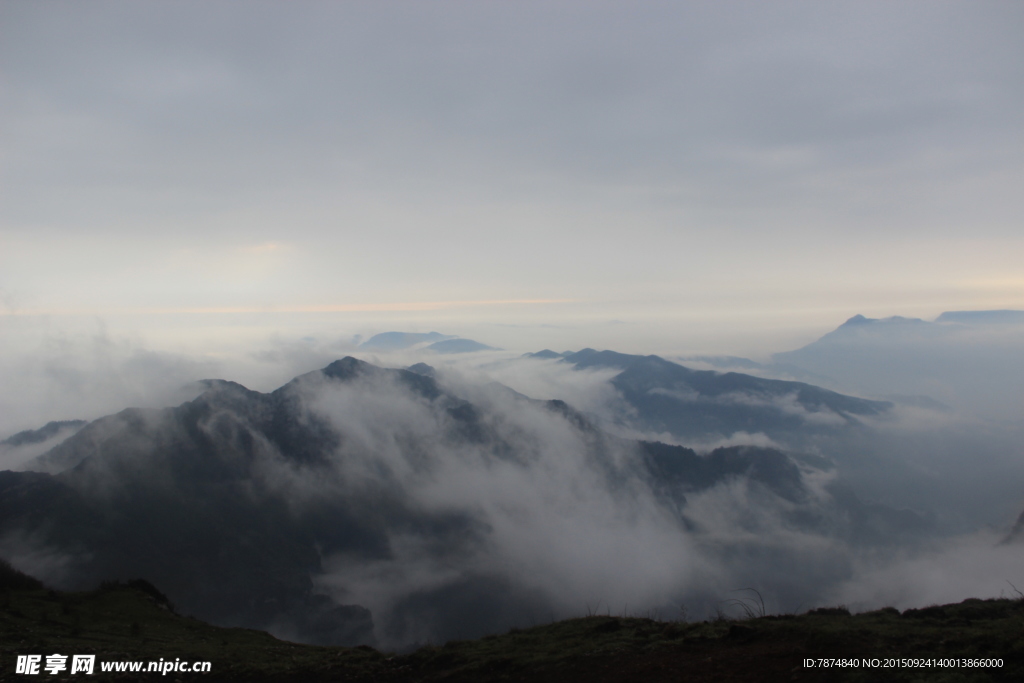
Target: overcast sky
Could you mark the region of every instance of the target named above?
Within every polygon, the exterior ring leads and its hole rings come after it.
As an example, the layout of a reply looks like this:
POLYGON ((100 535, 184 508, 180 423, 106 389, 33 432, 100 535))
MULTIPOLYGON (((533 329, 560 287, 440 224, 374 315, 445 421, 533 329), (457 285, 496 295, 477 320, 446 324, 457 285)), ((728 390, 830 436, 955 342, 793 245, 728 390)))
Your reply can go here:
POLYGON ((1024 307, 1024 2, 527 2, 307 2, 122 2, 1 0, 0 5, 0 145, 0 323, 8 332, 30 321, 97 320, 144 336, 171 329, 181 338, 216 329, 221 334, 373 333, 391 328, 473 335, 487 343, 515 347, 514 330, 534 330, 518 343, 540 347, 616 346, 628 351, 704 350, 779 352, 801 334, 816 337, 854 314, 933 316, 944 310, 1024 307))

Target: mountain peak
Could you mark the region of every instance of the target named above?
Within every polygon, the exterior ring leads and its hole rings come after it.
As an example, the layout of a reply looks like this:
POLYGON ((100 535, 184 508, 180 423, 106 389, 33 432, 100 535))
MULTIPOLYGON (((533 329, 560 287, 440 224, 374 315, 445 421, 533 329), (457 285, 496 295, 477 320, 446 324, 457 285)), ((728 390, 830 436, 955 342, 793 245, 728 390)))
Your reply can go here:
POLYGON ((877 319, 867 318, 861 314, 857 314, 850 318, 841 325, 841 327, 859 325, 867 324, 872 322, 876 322, 877 319))
POLYGON ((436 373, 435 368, 423 362, 419 362, 406 368, 407 370, 416 374, 426 376, 432 378, 436 378, 436 373))
POLYGON ((356 376, 364 373, 370 368, 377 367, 349 355, 344 358, 333 362, 321 370, 324 375, 331 378, 340 379, 350 379, 356 376))
POLYGON ((548 349, 544 349, 540 351, 523 354, 523 357, 541 359, 560 359, 568 355, 572 355, 569 353, 558 353, 548 349))

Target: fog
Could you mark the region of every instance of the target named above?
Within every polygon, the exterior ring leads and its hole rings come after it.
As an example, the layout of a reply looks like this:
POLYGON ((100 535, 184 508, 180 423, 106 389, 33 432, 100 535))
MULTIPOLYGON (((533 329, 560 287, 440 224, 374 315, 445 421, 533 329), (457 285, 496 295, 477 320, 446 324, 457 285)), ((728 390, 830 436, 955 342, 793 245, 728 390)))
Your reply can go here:
POLYGON ((851 579, 831 591, 827 599, 859 611, 885 605, 903 609, 958 602, 968 597, 1001 597, 1018 598, 1024 549, 1020 544, 1003 544, 1004 534, 984 531, 951 539, 924 550, 860 556, 853 569, 851 579))
MULTIPOLYGON (((736 610, 737 590, 756 588, 770 612, 793 612, 840 603, 857 610, 999 596, 1022 584, 1019 543, 1000 545, 1024 505, 1024 431, 1020 422, 957 405, 944 410, 901 405, 851 426, 830 412, 809 412, 790 394, 775 400, 771 406, 820 430, 781 437, 741 429, 696 437, 644 430, 642 418, 610 382, 619 371, 611 368, 577 369, 565 361, 529 358, 507 351, 441 355, 417 349, 363 352, 351 335, 332 339, 269 337, 241 353, 209 356, 155 349, 96 327, 83 333, 45 331, 3 360, 4 435, 59 419, 94 419, 130 406, 172 407, 201 393, 197 380, 217 375, 265 392, 348 354, 391 369, 427 362, 444 394, 433 400, 379 375, 338 384, 313 374, 298 381, 303 423, 325 421, 342 439, 328 454, 327 469, 294 461, 234 412, 216 413, 200 427, 217 440, 226 420, 261 444, 250 473, 257 501, 283 501, 296 518, 343 500, 350 516, 382 534, 381 549, 353 548, 323 552, 312 586, 336 605, 361 605, 373 615, 372 643, 398 649, 598 611, 700 619, 736 610), (748 473, 726 476, 709 487, 669 493, 645 466, 634 439, 690 446, 705 455, 722 446, 748 445, 788 452, 796 488, 748 473), (465 400, 480 420, 471 430, 451 413, 465 400), (541 401, 563 400, 577 417, 568 418, 541 401)), ((4 558, 56 585, 75 585, 76 558, 37 535, 8 533, 0 545, 4 558)), ((39 469, 35 456, 75 432, 72 428, 37 443, 0 450, 4 468, 39 469)), ((284 616, 255 625, 298 640, 323 638, 284 616)), ((732 393, 714 400, 727 406, 764 406, 765 396, 732 393)), ((172 426, 158 412, 150 418, 162 444, 172 426)), ((148 458, 145 438, 118 458, 148 458)))
MULTIPOLYGON (((437 438, 446 431, 444 420, 420 400, 399 390, 363 385, 318 388, 308 404, 314 413, 327 417, 348 440, 337 456, 346 497, 370 490, 394 491, 426 517, 455 513, 473 521, 464 537, 439 545, 412 532, 393 536, 390 557, 361 563, 346 555, 329 558, 317 583, 340 603, 355 602, 372 610, 382 643, 396 647, 535 623, 597 611, 677 617, 704 618, 738 609, 731 601, 740 589, 756 587, 771 612, 794 612, 837 603, 862 611, 890 605, 902 608, 1002 593, 1018 579, 1020 547, 998 545, 1022 506, 1020 440, 1000 440, 972 423, 898 413, 848 444, 824 439, 815 449, 835 462, 836 468, 803 467, 800 474, 805 497, 791 501, 752 480, 730 479, 707 490, 687 494, 683 508, 667 505, 638 471, 631 445, 613 439, 596 448, 591 437, 502 387, 543 398, 570 396, 595 423, 612 429, 630 420, 608 388, 606 371, 576 371, 557 362, 484 355, 435 364, 442 387, 473 402, 513 452, 496 460, 485 448, 437 438), (866 504, 915 509, 936 525, 929 534, 907 537, 881 535, 867 542, 844 531, 849 510, 836 510, 836 483, 851 486, 866 504), (800 521, 810 514, 824 519, 815 527, 800 521)), ((763 435, 731 434, 718 443, 700 444, 706 452, 723 443, 763 442, 763 435)))
POLYGON ((819 383, 849 392, 878 396, 897 395, 897 399, 920 396, 957 408, 959 412, 990 419, 1018 422, 1024 418, 1024 365, 1021 361, 1021 350, 1024 346, 1024 315, 1015 310, 966 313, 946 312, 934 321, 896 317, 881 319, 854 318, 819 340, 798 350, 773 354, 774 363, 795 366, 816 374, 819 383))
MULTIPOLYGON (((397 487, 397 495, 427 517, 441 513, 461 513, 473 520, 472 533, 441 553, 414 535, 395 539, 392 558, 364 564, 335 558, 322 582, 350 600, 365 605, 387 625, 390 610, 414 596, 428 596, 467 577, 479 576, 532 598, 523 603, 535 612, 518 614, 520 622, 577 613, 590 601, 649 608, 676 592, 695 569, 690 543, 667 512, 658 508, 639 480, 629 474, 629 452, 613 446, 599 456, 588 439, 559 417, 497 390, 483 402, 487 424, 512 450, 496 458, 485 448, 453 439, 452 443, 437 442, 444 430, 428 407, 402 394, 354 386, 327 390, 313 401, 312 409, 330 418, 340 432, 350 436, 339 455, 340 476, 355 490, 397 487)), ((404 636, 427 641, 433 634, 412 632, 404 636)), ((488 614, 476 614, 474 621, 494 619, 488 614)))

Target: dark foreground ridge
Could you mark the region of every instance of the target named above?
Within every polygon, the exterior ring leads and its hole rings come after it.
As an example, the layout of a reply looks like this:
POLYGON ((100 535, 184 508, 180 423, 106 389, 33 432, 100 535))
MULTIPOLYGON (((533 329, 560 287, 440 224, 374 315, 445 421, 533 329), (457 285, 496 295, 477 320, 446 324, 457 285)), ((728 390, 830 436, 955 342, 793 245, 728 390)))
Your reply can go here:
POLYGON ((679 681, 1011 681, 1024 677, 1024 600, 967 600, 961 603, 900 612, 892 608, 851 616, 844 608, 822 609, 805 614, 690 623, 608 615, 582 617, 469 641, 452 641, 440 646, 424 646, 409 654, 397 655, 366 648, 325 647, 290 643, 256 630, 218 627, 175 613, 156 588, 145 582, 109 583, 94 591, 71 593, 50 590, 7 567, 0 567, 0 681, 51 680, 188 680, 246 682, 325 681, 450 683, 504 681, 574 682, 679 681), (16 675, 16 655, 96 654, 96 673, 90 676, 16 675), (210 674, 102 673, 100 662, 176 660, 212 662, 210 674), (909 659, 1002 660, 1002 668, 883 668, 886 661, 909 659), (804 659, 855 658, 858 666, 805 668, 804 659), (877 669, 866 666, 863 658, 880 660, 877 669))

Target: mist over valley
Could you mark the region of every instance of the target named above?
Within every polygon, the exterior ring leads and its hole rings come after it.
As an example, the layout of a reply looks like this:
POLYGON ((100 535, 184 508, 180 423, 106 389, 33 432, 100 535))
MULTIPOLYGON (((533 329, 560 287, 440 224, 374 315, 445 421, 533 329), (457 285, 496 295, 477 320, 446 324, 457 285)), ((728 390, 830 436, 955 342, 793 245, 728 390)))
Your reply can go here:
MULTIPOLYGON (((181 610, 217 624, 256 627, 293 641, 406 649, 425 643, 478 636, 598 611, 702 619, 718 614, 739 589, 756 588, 771 612, 793 612, 840 603, 862 611, 892 604, 901 608, 1004 592, 1024 549, 1010 529, 1021 507, 1021 423, 938 404, 877 400, 790 380, 693 368, 658 357, 600 351, 508 353, 450 335, 389 333, 358 343, 351 355, 304 373, 266 393, 223 379, 192 382, 193 399, 167 407, 128 408, 97 419, 56 421, 7 437, 0 445, 7 471, 0 475, 0 553, 17 568, 61 589, 87 590, 105 580, 143 577, 161 588, 181 610), (440 338, 468 342, 461 353, 434 349, 440 338)), ((773 367, 748 361, 762 375, 773 367)))

